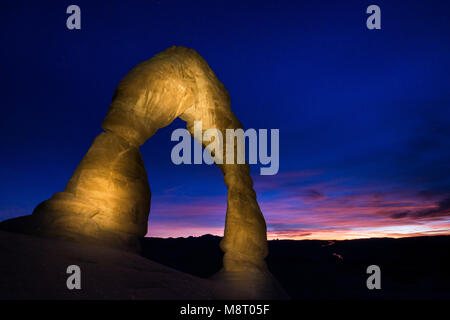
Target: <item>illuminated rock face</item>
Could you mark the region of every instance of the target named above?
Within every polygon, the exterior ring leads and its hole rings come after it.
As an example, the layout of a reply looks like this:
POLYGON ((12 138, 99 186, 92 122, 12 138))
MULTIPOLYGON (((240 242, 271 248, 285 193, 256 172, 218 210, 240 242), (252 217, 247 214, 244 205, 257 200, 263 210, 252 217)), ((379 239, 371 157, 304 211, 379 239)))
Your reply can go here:
MULTIPOLYGON (((206 63, 196 51, 181 47, 172 47, 131 69, 116 89, 110 108, 102 126, 105 131, 98 136, 81 162, 63 192, 57 193, 50 199, 40 204, 33 213, 45 228, 44 233, 79 239, 113 243, 131 247, 136 239, 145 235, 150 207, 150 191, 139 147, 159 129, 168 125, 178 117, 186 121, 188 129, 192 135, 194 121, 202 121, 203 131, 212 128, 220 129, 225 137, 225 129, 242 128, 241 124, 231 110, 228 92, 206 63)), ((224 271, 237 272, 253 270, 257 273, 266 273, 264 258, 267 254, 266 225, 257 201, 248 164, 220 164, 228 190, 226 222, 224 236, 220 246, 224 252, 224 271)))

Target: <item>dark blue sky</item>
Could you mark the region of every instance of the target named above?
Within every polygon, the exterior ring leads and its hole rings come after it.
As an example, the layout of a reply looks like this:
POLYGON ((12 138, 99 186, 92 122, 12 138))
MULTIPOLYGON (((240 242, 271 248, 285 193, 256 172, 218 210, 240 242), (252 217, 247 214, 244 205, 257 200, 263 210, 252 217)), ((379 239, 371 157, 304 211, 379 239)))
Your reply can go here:
MULTIPOLYGON (((280 173, 275 176, 260 177, 258 167, 254 167, 256 191, 272 237, 347 237, 436 233, 448 233, 450 222, 450 3, 446 1, 161 1, 2 1, 0 17, 1 54, 0 183, 0 220, 29 213, 41 201, 62 190, 96 135, 101 132, 100 124, 107 111, 115 86, 133 66, 172 45, 182 45, 198 50, 230 92, 233 110, 246 128, 280 128, 280 173), (373 3, 381 7, 382 30, 367 30, 365 9, 373 3), (71 3, 81 7, 82 30, 68 30, 66 9, 71 3)), ((214 166, 175 166, 170 161, 170 132, 184 123, 178 121, 159 132, 141 148, 153 193, 149 235, 183 235, 222 232, 225 213, 226 193, 220 171, 214 166)))

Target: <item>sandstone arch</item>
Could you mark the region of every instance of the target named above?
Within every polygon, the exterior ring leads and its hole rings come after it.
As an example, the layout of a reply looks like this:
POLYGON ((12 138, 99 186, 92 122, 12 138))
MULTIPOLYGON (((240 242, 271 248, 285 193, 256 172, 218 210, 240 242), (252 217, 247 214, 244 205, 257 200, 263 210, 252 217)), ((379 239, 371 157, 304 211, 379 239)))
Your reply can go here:
MULTIPOLYGON (((110 108, 102 124, 104 132, 97 136, 63 191, 56 194, 36 207, 32 215, 39 221, 41 233, 87 241, 107 242, 129 247, 134 245, 136 239, 145 235, 150 207, 150 190, 139 147, 159 129, 168 125, 178 117, 186 121, 188 130, 193 134, 193 122, 202 120, 203 129, 216 128, 224 132, 228 128, 242 128, 241 124, 231 110, 228 92, 206 63, 196 51, 182 47, 172 47, 150 59, 139 64, 129 72, 119 84, 114 94, 110 108)), ((225 233, 220 246, 225 253, 223 270, 227 272, 246 272, 258 270, 267 275, 264 259, 267 254, 266 225, 257 201, 247 164, 220 164, 228 191, 225 233)))

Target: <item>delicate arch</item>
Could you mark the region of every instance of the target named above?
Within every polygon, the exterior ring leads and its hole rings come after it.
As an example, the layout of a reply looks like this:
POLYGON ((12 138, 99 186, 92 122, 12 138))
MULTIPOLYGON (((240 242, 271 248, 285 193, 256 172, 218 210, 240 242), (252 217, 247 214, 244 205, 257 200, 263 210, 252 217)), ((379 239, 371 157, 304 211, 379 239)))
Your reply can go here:
MULTIPOLYGON (((32 214, 41 221, 42 232, 79 239, 114 243, 127 246, 133 245, 136 239, 145 235, 150 207, 150 190, 139 147, 160 129, 179 117, 187 122, 187 129, 193 134, 193 121, 202 120, 203 130, 214 128, 221 130, 225 137, 225 129, 242 128, 241 124, 231 110, 228 92, 206 63, 196 51, 182 47, 172 47, 150 59, 139 64, 129 72, 116 88, 110 108, 102 124, 104 131, 95 140, 69 181, 64 191, 54 194, 52 198, 40 204, 32 214)), ((225 232, 220 246, 224 252, 224 271, 237 271, 252 268, 265 269, 264 258, 267 254, 266 226, 253 189, 253 184, 247 164, 219 164, 228 190, 225 232)))

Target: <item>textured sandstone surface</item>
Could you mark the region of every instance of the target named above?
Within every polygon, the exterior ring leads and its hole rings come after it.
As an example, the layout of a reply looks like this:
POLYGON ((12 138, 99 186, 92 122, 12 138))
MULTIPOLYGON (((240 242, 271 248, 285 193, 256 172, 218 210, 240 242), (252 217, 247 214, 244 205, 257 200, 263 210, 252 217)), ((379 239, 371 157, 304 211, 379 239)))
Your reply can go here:
POLYGON ((192 276, 164 266, 127 251, 93 245, 89 245, 68 241, 42 238, 5 232, 0 232, 0 274, 0 300, 11 299, 207 299, 220 298, 221 290, 213 281, 192 276), (66 281, 69 276, 66 272, 68 265, 79 265, 81 272, 81 290, 67 290, 66 281))

